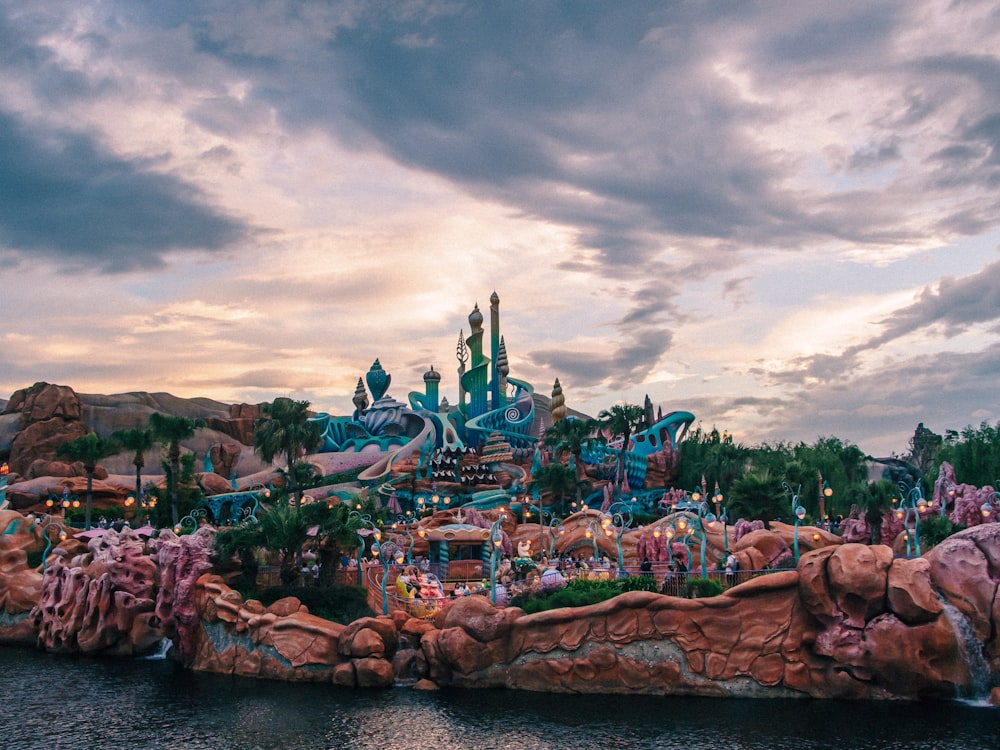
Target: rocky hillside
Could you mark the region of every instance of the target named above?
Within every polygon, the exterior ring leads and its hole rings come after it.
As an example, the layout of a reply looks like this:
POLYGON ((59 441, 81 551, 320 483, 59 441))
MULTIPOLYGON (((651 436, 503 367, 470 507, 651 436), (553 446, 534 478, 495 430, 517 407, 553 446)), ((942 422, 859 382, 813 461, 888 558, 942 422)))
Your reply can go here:
MULTIPOLYGON (((137 392, 112 395, 77 394, 71 387, 40 382, 11 394, 0 413, 0 460, 9 463, 11 489, 9 494, 12 506, 17 507, 16 499, 22 491, 39 494, 29 479, 83 477, 82 466, 74 466, 55 459, 60 446, 92 431, 103 437, 110 437, 115 431, 146 426, 152 413, 205 420, 206 428, 198 429, 191 439, 182 443, 182 449, 193 452, 201 462, 207 454, 211 456, 214 470, 223 480, 255 473, 267 468, 251 451, 253 423, 260 413, 260 405, 226 404, 205 398, 183 399, 164 393, 137 392)), ((116 476, 134 477, 133 453, 123 452, 101 461, 94 478, 101 480, 116 476)), ((165 457, 161 445, 156 445, 145 457, 144 477, 155 478, 162 474, 161 463, 165 457)))

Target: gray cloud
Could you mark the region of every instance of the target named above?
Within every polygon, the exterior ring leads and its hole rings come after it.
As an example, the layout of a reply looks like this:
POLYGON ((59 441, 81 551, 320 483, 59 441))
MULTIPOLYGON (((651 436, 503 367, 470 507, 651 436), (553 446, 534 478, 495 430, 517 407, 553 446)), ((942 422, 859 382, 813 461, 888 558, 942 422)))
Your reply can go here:
POLYGON ((8 113, 0 112, 0 200, 0 242, 13 250, 48 257, 78 268, 95 267, 110 272, 161 266, 165 252, 180 249, 218 250, 247 235, 249 227, 211 207, 195 188, 176 177, 150 172, 145 165, 109 154, 87 134, 62 131, 42 133, 8 113))
POLYGON ((977 273, 963 278, 944 277, 935 285, 924 289, 912 305, 898 310, 881 322, 886 327, 882 334, 866 343, 863 348, 870 349, 918 330, 934 326, 940 328, 942 335, 951 338, 967 330, 974 324, 1000 320, 1000 260, 987 266, 977 273))

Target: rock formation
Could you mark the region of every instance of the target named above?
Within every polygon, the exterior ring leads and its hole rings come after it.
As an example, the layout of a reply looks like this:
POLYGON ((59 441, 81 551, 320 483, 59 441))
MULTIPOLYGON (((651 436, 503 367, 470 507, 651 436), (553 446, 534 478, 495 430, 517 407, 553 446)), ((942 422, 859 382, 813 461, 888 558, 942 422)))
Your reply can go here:
MULTIPOLYGON (((499 687, 558 692, 881 699, 951 698, 975 686, 974 661, 994 678, 1000 671, 996 599, 1000 560, 1000 525, 981 525, 950 537, 923 558, 895 558, 890 547, 843 543, 804 553, 797 568, 766 574, 709 599, 686 599, 636 590, 593 606, 552 610, 530 615, 517 608, 497 609, 482 595, 459 598, 440 608, 432 622, 398 612, 342 625, 311 615, 296 598, 286 598, 268 606, 243 598, 212 571, 211 528, 180 538, 166 530, 149 542, 131 530, 64 542, 51 557, 44 577, 25 561, 41 539, 28 519, 9 513, 0 522, 10 533, 0 535, 0 643, 34 644, 50 651, 130 655, 151 650, 164 635, 174 640, 176 657, 191 669, 276 679, 319 681, 362 687, 385 687, 401 681, 422 686, 499 687)), ((756 530, 740 539, 741 551, 766 558, 785 545, 781 535, 756 530)))

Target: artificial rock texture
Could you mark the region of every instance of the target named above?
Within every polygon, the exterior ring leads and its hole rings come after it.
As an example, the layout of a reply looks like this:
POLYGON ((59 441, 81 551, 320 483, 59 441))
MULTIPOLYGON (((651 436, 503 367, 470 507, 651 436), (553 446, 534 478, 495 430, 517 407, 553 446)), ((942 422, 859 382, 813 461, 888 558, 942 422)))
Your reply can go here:
POLYGON ((518 608, 496 609, 482 596, 462 597, 441 608, 433 622, 412 618, 402 612, 341 625, 313 616, 293 597, 265 606, 254 600, 245 601, 211 570, 211 529, 180 538, 165 530, 156 541, 110 531, 82 548, 78 541, 64 542, 43 576, 26 568, 24 531, 8 534, 0 551, 0 643, 26 643, 25 628, 30 626, 35 644, 47 650, 128 655, 150 650, 163 635, 174 640, 174 656, 191 669, 275 679, 317 681, 360 687, 415 686, 503 687, 554 692, 882 699, 952 698, 985 679, 986 688, 999 674, 997 581, 1000 574, 1000 525, 987 523, 954 535, 919 560, 894 557, 890 548, 849 543, 829 546, 804 554, 797 568, 757 577, 715 598, 693 600, 635 591, 597 605, 527 615, 518 608))

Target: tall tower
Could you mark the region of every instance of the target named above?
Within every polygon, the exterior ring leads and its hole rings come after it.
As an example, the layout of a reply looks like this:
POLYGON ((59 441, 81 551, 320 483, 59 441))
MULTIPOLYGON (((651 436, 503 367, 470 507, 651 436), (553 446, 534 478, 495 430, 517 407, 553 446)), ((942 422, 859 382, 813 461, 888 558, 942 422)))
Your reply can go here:
POLYGON ((462 386, 470 398, 467 408, 464 413, 467 418, 473 418, 488 411, 489 403, 489 385, 488 380, 492 365, 490 360, 483 355, 482 348, 483 327, 484 318, 477 305, 469 316, 471 332, 466 341, 470 358, 470 369, 461 376, 462 386))
POLYGON ((497 363, 499 359, 500 344, 499 297, 494 289, 490 299, 491 327, 491 341, 490 390, 491 410, 502 408, 501 398, 501 385, 497 370, 497 363))
POLYGON ((425 385, 425 408, 432 412, 437 413, 439 410, 439 385, 441 380, 441 376, 431 364, 430 369, 424 374, 423 378, 425 385))

